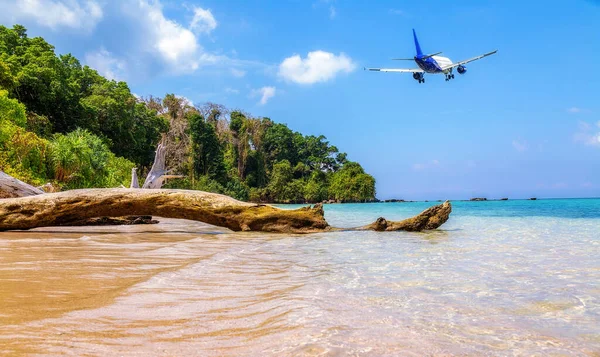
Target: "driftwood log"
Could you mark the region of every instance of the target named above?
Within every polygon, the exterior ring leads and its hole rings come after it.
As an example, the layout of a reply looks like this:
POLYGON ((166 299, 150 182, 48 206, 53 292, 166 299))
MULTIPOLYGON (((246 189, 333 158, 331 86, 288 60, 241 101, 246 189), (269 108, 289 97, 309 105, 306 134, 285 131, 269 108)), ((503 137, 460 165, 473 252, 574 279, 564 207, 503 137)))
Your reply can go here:
MULTIPOLYGON (((49 192, 54 192, 54 188, 52 184, 48 183, 40 187, 34 187, 11 176, 0 170, 0 199, 7 198, 23 197, 39 195, 49 192)), ((144 216, 125 216, 123 217, 95 217, 90 219, 73 222, 65 225, 82 226, 114 225, 153 224, 160 223, 156 220, 153 220, 152 217, 144 216)), ((132 186, 134 177, 137 185, 137 176, 134 168, 132 171, 132 186)))
MULTIPOLYGON (((199 191, 160 189, 153 190, 137 189, 83 189, 0 200, 0 230, 15 230, 49 226, 66 225, 97 217, 118 217, 132 215, 141 216, 148 215, 195 220, 237 231, 254 231, 296 233, 309 233, 340 230, 329 226, 324 217, 322 204, 293 210, 285 210, 271 206, 242 202, 223 195, 199 191)), ((397 231, 418 231, 437 228, 447 221, 451 211, 451 204, 447 201, 442 204, 429 208, 417 216, 398 222, 388 221, 382 218, 369 225, 356 228, 354 230, 397 231)))
POLYGON ((32 186, 17 179, 7 174, 0 170, 0 198, 29 196, 34 195, 43 194, 45 193, 42 189, 32 186))
POLYGON ((130 188, 139 188, 139 183, 137 173, 137 168, 132 168, 132 174, 131 179, 130 188))

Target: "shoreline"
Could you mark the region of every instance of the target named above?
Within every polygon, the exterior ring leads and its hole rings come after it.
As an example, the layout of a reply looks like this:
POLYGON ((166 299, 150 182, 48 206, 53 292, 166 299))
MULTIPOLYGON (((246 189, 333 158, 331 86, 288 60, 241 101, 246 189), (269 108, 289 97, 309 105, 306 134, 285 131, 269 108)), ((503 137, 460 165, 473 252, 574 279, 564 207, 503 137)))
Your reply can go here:
POLYGON ((437 203, 446 201, 455 202, 490 202, 513 201, 534 201, 565 200, 589 200, 600 199, 600 197, 567 197, 563 198, 545 197, 533 197, 531 198, 511 198, 503 199, 505 198, 483 199, 482 200, 476 199, 461 199, 427 200, 414 200, 392 199, 371 201, 365 202, 361 201, 343 202, 329 202, 325 201, 319 202, 269 202, 247 201, 249 202, 258 204, 281 205, 305 205, 321 203, 324 204, 366 204, 389 203, 437 203))

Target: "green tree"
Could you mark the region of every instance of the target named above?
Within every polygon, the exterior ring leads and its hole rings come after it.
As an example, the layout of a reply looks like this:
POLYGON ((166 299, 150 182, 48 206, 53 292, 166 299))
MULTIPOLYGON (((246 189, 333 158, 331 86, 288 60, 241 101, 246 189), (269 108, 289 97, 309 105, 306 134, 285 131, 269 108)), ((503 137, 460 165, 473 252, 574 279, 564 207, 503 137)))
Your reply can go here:
POLYGON ((27 122, 26 111, 25 105, 24 105, 17 100, 8 97, 8 91, 0 89, 0 123, 3 121, 9 121, 20 127, 25 127, 27 122))
POLYGON ((199 175, 203 175, 215 180, 222 181, 225 177, 225 170, 223 154, 213 125, 206 123, 203 117, 197 113, 190 113, 187 118, 189 119, 192 143, 193 163, 195 173, 199 175))
POLYGON ((85 129, 105 139, 110 148, 118 155, 131 159, 142 165, 150 165, 154 148, 162 132, 166 131, 167 125, 155 112, 137 101, 124 82, 109 81, 87 66, 82 66, 76 58, 69 54, 57 56, 54 51, 54 47, 40 37, 29 38, 24 27, 17 25, 10 29, 0 25, 0 85, 9 91, 9 96, 17 99, 25 105, 28 111, 36 114, 33 118, 43 118, 44 124, 34 120, 30 127, 40 133, 48 129, 61 133, 66 133, 79 128, 85 129))
POLYGON ((125 82, 101 81, 90 88, 91 94, 80 101, 86 111, 88 118, 85 122, 90 124, 84 127, 107 139, 110 148, 115 154, 137 162, 141 165, 146 166, 152 162, 154 149, 160 138, 161 133, 167 131, 168 123, 165 119, 158 116, 155 111, 148 108, 142 103, 138 102, 132 94, 125 82))
POLYGON ((267 162, 267 170, 272 170, 273 164, 279 161, 286 160, 295 165, 298 161, 296 146, 294 140, 294 132, 288 128, 285 124, 275 123, 270 122, 268 125, 264 135, 263 144, 267 162))
POLYGON ((325 173, 319 171, 315 171, 308 180, 304 188, 304 200, 307 202, 320 202, 327 199, 328 190, 327 181, 327 177, 325 173))
POLYGON ((169 183, 170 187, 183 187, 223 193, 242 199, 284 202, 318 201, 328 198, 350 201, 371 200, 375 194, 375 180, 356 163, 352 162, 322 135, 306 136, 268 118, 256 118, 239 110, 231 111, 221 105, 210 103, 195 108, 182 97, 169 93, 162 99, 154 97, 139 99, 134 96, 126 83, 107 79, 90 67, 84 66, 71 54, 57 55, 53 46, 40 37, 29 38, 24 26, 16 25, 12 29, 0 25, 0 169, 36 183, 51 177, 67 188, 102 186, 116 186, 127 181, 134 161, 139 166, 150 166, 158 140, 167 146, 167 166, 178 173, 187 175, 186 179, 169 183))
POLYGON ((365 173, 363 168, 358 163, 352 162, 348 162, 338 171, 333 173, 329 190, 329 196, 337 200, 349 202, 357 202, 371 200, 375 198, 375 181, 373 177, 365 173))
POLYGON ((287 191, 288 184, 292 181, 293 177, 293 171, 290 162, 287 160, 283 160, 274 164, 268 188, 270 192, 273 199, 281 202, 289 200, 289 195, 287 191))
POLYGON ((118 158, 110 151, 105 143, 98 137, 86 130, 78 129, 67 134, 56 134, 54 138, 50 143, 50 160, 53 164, 54 178, 59 181, 64 182, 67 188, 104 187, 113 187, 121 183, 126 183, 134 164, 123 158, 118 158))

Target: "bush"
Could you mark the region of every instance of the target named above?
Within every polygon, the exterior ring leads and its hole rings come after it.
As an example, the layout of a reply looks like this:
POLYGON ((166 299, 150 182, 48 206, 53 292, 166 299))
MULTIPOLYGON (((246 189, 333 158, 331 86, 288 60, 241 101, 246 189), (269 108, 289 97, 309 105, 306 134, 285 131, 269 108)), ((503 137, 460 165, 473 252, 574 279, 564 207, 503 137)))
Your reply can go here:
POLYGON ((25 106, 16 99, 12 99, 8 97, 8 91, 0 89, 0 124, 4 121, 9 121, 20 127, 25 127, 26 123, 27 123, 26 110, 25 106))
POLYGON ((26 131, 12 122, 4 119, 0 124, 0 168, 8 174, 16 178, 34 185, 40 185, 46 182, 48 178, 49 165, 47 155, 49 144, 47 140, 40 138, 33 133, 26 131))
POLYGON ((55 179, 65 183, 66 188, 105 187, 113 187, 129 182, 131 169, 135 164, 123 158, 117 157, 110 152, 106 144, 98 137, 85 130, 78 129, 65 135, 57 133, 50 144, 50 160, 52 164, 55 179))
POLYGON ((239 180, 239 178, 235 177, 227 182, 225 189, 223 193, 234 198, 239 200, 246 201, 249 199, 249 190, 248 186, 239 180))

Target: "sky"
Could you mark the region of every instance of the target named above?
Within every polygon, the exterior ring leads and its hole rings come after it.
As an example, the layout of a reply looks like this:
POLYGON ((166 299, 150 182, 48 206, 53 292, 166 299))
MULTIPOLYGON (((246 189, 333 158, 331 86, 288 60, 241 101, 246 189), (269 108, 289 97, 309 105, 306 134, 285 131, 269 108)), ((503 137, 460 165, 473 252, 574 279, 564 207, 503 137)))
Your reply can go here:
POLYGON ((177 94, 198 105, 211 101, 272 119, 304 134, 322 135, 376 178, 377 197, 419 200, 487 198, 521 198, 600 197, 600 0, 532 1, 499 1, 465 0, 449 5, 448 1, 251 0, 0 0, 0 24, 8 26, 18 23, 27 27, 29 36, 41 36, 56 47, 57 54, 70 53, 109 78, 126 81, 137 96, 177 94), (447 83, 442 75, 429 75, 425 84, 420 84, 408 74, 363 71, 363 67, 415 67, 415 63, 390 59, 415 56, 411 29, 416 29, 424 53, 439 52, 457 62, 498 48, 498 54, 467 65, 468 72, 447 83))

